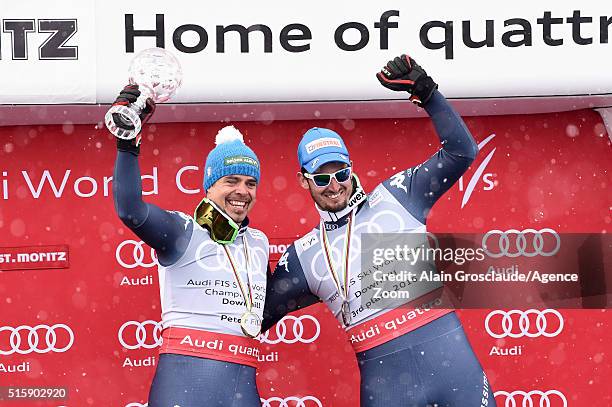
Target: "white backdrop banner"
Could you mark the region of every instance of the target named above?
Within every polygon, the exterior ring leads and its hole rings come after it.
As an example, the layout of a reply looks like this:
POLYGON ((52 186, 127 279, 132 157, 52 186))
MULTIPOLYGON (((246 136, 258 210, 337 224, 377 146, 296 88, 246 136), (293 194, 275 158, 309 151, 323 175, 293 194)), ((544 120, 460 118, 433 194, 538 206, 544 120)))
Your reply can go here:
POLYGON ((406 52, 413 56, 439 84, 446 97, 457 98, 604 95, 612 94, 612 11, 607 2, 598 0, 579 2, 564 0, 546 1, 515 0, 512 8, 501 8, 486 0, 455 1, 442 0, 433 4, 386 0, 368 2, 312 0, 308 2, 267 1, 264 6, 258 2, 235 0, 214 3, 191 0, 175 2, 152 0, 146 2, 57 0, 52 2, 32 1, 3 4, 1 42, 0 103, 110 103, 127 79, 127 67, 136 52, 155 46, 162 46, 178 56, 184 71, 184 84, 173 103, 199 103, 297 101, 362 101, 400 98, 397 94, 380 87, 374 75, 391 57, 406 52))
POLYGON ((92 3, 80 0, 57 0, 53 1, 25 0, 25 1, 2 2, 0 21, 0 104, 50 104, 73 103, 96 103, 96 49, 95 10, 92 3))

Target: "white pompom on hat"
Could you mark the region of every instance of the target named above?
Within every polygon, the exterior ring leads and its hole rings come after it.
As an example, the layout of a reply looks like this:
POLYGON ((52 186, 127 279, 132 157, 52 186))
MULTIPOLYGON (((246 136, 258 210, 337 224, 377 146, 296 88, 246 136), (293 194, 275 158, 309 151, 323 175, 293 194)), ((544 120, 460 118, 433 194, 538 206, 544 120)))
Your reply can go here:
POLYGON ((241 132, 232 125, 222 128, 217 134, 215 140, 216 147, 209 153, 205 165, 204 188, 206 192, 218 179, 228 175, 244 175, 254 177, 259 184, 260 176, 260 168, 259 161, 253 150, 248 147, 244 142, 244 138, 241 132))
POLYGON ((232 125, 221 128, 217 134, 215 140, 215 144, 218 145, 224 143, 233 141, 238 140, 244 143, 244 138, 241 132, 232 125))

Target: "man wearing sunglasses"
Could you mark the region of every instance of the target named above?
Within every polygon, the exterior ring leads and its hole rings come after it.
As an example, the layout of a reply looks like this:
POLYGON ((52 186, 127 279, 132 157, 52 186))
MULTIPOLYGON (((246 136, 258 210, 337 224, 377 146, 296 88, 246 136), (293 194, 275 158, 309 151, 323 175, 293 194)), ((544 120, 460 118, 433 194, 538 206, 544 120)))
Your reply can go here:
POLYGON ((345 329, 357 356, 361 374, 361 407, 415 406, 495 406, 493 392, 453 310, 437 306, 440 297, 432 296, 440 290, 433 290, 411 299, 408 307, 383 308, 370 305, 361 298, 369 288, 364 277, 368 270, 361 270, 361 235, 365 233, 410 233, 426 231, 427 214, 434 204, 464 173, 477 154, 477 146, 463 121, 437 89, 437 85, 412 58, 402 55, 389 62, 376 76, 382 85, 392 90, 409 92, 411 100, 425 109, 431 118, 442 146, 439 151, 423 163, 399 172, 381 183, 369 195, 364 192, 356 175, 353 171, 349 153, 340 135, 330 129, 312 128, 305 133, 298 147, 298 158, 301 170, 298 174, 299 184, 309 192, 320 215, 320 222, 313 230, 290 246, 281 258, 273 275, 269 276, 263 328, 267 329, 287 313, 322 300, 345 329))
MULTIPOLYGON (((114 204, 119 217, 140 239, 156 250, 159 266, 159 279, 162 311, 161 322, 163 329, 160 335, 163 340, 158 364, 149 395, 148 407, 184 406, 234 406, 259 407, 261 403, 256 387, 255 377, 258 349, 254 338, 260 333, 268 262, 268 241, 264 233, 250 227, 247 216, 255 204, 260 169, 258 157, 244 142, 241 133, 229 125, 217 134, 216 147, 206 156, 204 186, 207 196, 198 206, 193 217, 180 212, 168 211, 143 201, 138 156, 140 152, 140 136, 132 140, 117 139, 118 150, 113 181, 114 204)), ((114 103, 125 105, 133 104, 141 93, 136 85, 125 87, 114 103)), ((140 117, 144 124, 155 108, 150 98, 140 117)), ((129 130, 130 126, 117 117, 115 123, 129 130)))

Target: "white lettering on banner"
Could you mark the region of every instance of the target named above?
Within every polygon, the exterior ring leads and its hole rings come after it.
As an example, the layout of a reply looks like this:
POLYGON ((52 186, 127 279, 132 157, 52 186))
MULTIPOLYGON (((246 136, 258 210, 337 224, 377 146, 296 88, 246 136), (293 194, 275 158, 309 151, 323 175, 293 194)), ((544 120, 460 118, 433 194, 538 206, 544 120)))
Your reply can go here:
POLYGON ((66 170, 60 186, 59 191, 57 188, 53 179, 50 175, 49 170, 44 170, 37 189, 35 190, 27 172, 28 171, 22 171, 23 176, 34 198, 38 199, 40 195, 45 182, 48 182, 50 185, 56 198, 59 198, 63 193, 64 188, 70 174, 71 170, 66 170))
POLYGON ((77 195, 77 196, 84 197, 89 197, 94 196, 98 189, 96 181, 93 178, 89 177, 81 177, 76 180, 74 184, 74 190, 77 195), (87 181, 91 184, 91 188, 90 192, 82 192, 79 186, 83 181, 87 181))
POLYGON ((176 185, 179 190, 180 191, 186 194, 197 194, 201 192, 201 188, 195 189, 187 189, 187 188, 183 186, 181 178, 184 172, 189 171, 199 171, 199 167, 198 166, 190 165, 191 166, 186 166, 181 168, 178 170, 176 175, 175 180, 176 185))
POLYGON ((126 276, 123 277, 120 283, 120 286, 142 286, 153 285, 153 278, 150 274, 146 276, 138 278, 129 278, 126 276))
POLYGON ((285 253, 289 246, 288 244, 270 244, 269 246, 269 250, 270 254, 281 254, 285 253))
POLYGON ((263 407, 323 407, 321 401, 317 398, 313 396, 309 396, 299 397, 292 396, 284 398, 278 397, 273 397, 266 399, 260 398, 263 407))
MULTIPOLYGON (((482 180, 485 185, 483 188, 484 191, 489 191, 498 185, 498 181, 494 179, 494 173, 484 173, 496 150, 494 147, 493 149, 480 164, 472 176, 464 193, 461 204, 462 209, 468 202, 479 180, 482 180)), ((496 134, 491 134, 477 145, 480 152, 482 151, 483 147, 495 138, 496 134)), ((460 192, 464 190, 463 181, 463 176, 460 176, 458 184, 460 192)))
POLYGON ((66 252, 41 252, 39 253, 35 252, 33 253, 17 253, 17 262, 29 263, 32 262, 43 262, 52 261, 50 262, 59 261, 67 261, 66 252))
POLYGON ((138 402, 130 402, 132 403, 128 403, 125 407, 148 407, 148 403, 142 404, 138 402))
POLYGON ((535 406, 558 407, 567 407, 567 400, 564 394, 557 390, 539 391, 541 390, 532 390, 527 392, 518 390, 510 392, 501 390, 494 393, 495 400, 499 397, 503 399, 504 406, 535 406))
POLYGON ((506 348, 495 346, 492 347, 489 353, 490 356, 496 355, 499 356, 518 356, 522 355, 523 347, 522 345, 518 345, 508 348, 506 348))
POLYGON ((257 357, 259 358, 257 358, 259 362, 278 362, 279 360, 279 353, 277 352, 271 352, 267 354, 262 354, 257 357))
POLYGON ((186 344, 192 347, 197 347, 214 350, 223 350, 223 341, 221 340, 207 341, 200 339, 193 340, 190 335, 187 335, 181 340, 180 345, 184 345, 186 344))
MULTIPOLYGON (((2 196, 4 200, 8 200, 9 199, 8 180, 9 179, 3 179, 2 182, 2 196)), ((2 171, 2 177, 6 177, 8 176, 8 172, 6 171, 2 171)))
POLYGON ((13 365, 8 364, 0 363, 0 373, 12 373, 29 372, 31 371, 30 362, 23 362, 19 364, 11 364, 13 365))
MULTIPOLYGON (((38 181, 35 181, 25 170, 21 171, 23 177, 33 198, 38 200, 42 194, 47 188, 57 198, 61 198, 64 194, 66 186, 71 179, 72 170, 69 169, 64 171, 61 181, 57 175, 54 176, 50 170, 44 170, 38 181)), ((99 189, 99 181, 92 177, 86 176, 76 178, 72 182, 72 188, 76 196, 83 198, 90 198, 97 194, 99 189)), ((158 195, 158 171, 157 167, 153 167, 151 175, 145 174, 141 176, 142 181, 148 180, 152 180, 152 187, 148 190, 143 187, 143 196, 158 195)), ((101 180, 103 188, 103 196, 109 196, 112 177, 105 177, 101 180)), ((8 181, 3 186, 3 198, 8 200, 8 181)), ((6 171, 2 175, 7 176, 6 171)))
POLYGON ((155 356, 151 356, 141 359, 132 359, 128 357, 125 358, 122 366, 123 368, 128 367, 145 367, 156 366, 156 360, 155 356))
POLYGON ((234 344, 229 344, 228 349, 229 351, 236 356, 241 355, 251 356, 255 356, 255 359, 259 357, 260 350, 256 347, 247 346, 234 344))

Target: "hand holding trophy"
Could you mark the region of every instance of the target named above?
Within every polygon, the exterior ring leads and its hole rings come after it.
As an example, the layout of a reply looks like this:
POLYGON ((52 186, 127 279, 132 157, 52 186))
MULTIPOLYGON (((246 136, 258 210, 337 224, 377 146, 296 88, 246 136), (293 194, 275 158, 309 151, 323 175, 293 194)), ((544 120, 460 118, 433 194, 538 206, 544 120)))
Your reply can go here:
POLYGON ((150 99, 149 104, 160 103, 167 101, 173 96, 182 83, 182 71, 178 60, 169 52, 162 48, 151 48, 142 51, 135 56, 129 67, 129 84, 138 85, 137 89, 140 94, 134 102, 122 104, 115 103, 108 111, 105 116, 105 124, 109 131, 119 139, 128 140, 134 139, 142 129, 142 114, 147 108, 147 100, 150 99))

